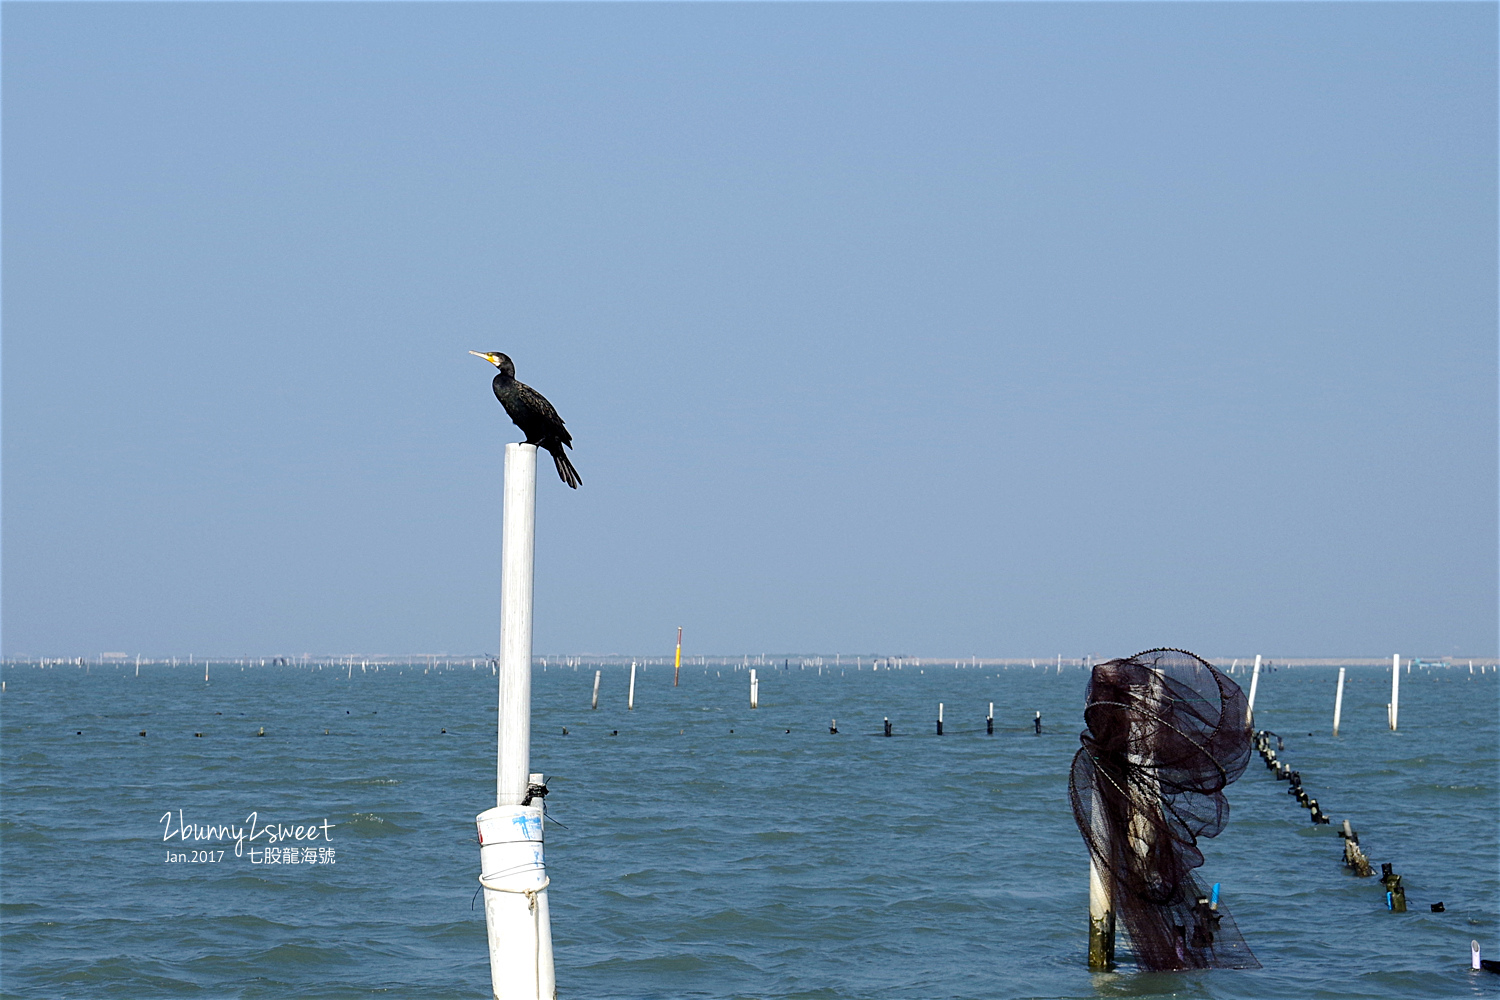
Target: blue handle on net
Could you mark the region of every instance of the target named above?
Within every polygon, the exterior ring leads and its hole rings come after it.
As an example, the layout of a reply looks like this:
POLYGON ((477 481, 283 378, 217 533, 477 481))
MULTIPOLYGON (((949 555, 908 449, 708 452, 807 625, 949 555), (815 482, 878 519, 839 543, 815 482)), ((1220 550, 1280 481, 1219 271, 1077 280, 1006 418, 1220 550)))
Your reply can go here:
POLYGON ((1218 903, 1220 894, 1220 883, 1214 883, 1211 892, 1211 904, 1215 905, 1218 903))

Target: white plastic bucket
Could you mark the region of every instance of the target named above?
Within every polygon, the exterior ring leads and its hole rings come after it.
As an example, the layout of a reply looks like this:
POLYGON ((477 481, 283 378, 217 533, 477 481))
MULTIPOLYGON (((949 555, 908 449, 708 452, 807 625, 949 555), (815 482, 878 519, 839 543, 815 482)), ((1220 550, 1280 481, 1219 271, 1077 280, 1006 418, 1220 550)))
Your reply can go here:
POLYGON ((498 1000, 555 1000, 555 979, 546 888, 548 882, 544 857, 544 823, 541 805, 525 806, 497 806, 476 816, 481 849, 481 870, 494 997, 498 1000))
POLYGON ((541 886, 546 877, 544 857, 544 822, 541 806, 498 806, 476 816, 481 853, 481 881, 489 888, 519 892, 534 891, 541 886))

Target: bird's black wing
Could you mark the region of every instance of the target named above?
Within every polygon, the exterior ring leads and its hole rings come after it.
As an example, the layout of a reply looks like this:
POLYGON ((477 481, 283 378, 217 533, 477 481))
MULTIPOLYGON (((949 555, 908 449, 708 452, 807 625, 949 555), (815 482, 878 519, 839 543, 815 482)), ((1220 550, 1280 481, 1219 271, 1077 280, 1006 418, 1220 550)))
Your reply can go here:
MULTIPOLYGON (((554 438, 563 444, 571 447, 571 433, 565 428, 565 423, 548 400, 541 394, 524 383, 517 382, 515 386, 519 402, 527 411, 536 428, 545 436, 554 438)), ((531 427, 522 427, 530 433, 531 427)))

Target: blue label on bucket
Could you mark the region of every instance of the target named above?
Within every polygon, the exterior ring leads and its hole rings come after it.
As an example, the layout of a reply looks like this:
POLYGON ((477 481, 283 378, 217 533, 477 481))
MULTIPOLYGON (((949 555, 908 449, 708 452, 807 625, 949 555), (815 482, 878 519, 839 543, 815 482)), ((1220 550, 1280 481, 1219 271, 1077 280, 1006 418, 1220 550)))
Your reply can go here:
POLYGON ((520 813, 512 817, 512 823, 515 828, 518 839, 527 840, 541 840, 543 836, 541 816, 535 816, 524 813, 520 813))

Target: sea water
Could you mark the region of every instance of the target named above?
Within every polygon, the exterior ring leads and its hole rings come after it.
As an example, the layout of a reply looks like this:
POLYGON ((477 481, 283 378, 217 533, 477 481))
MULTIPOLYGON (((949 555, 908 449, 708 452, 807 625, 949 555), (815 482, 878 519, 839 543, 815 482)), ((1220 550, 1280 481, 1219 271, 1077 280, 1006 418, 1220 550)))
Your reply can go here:
MULTIPOLYGON (((629 666, 605 666, 598 711, 588 708, 595 666, 535 669, 532 768, 548 775, 547 857, 559 996, 582 998, 851 998, 1154 997, 1262 998, 1495 996, 1500 976, 1468 970, 1471 937, 1500 959, 1500 810, 1497 676, 1460 667, 1403 674, 1399 732, 1388 730, 1389 668, 1350 668, 1340 737, 1330 736, 1336 669, 1306 667, 1262 672, 1255 723, 1282 735, 1287 760, 1335 824, 1316 827, 1257 758, 1227 793, 1232 809, 1226 833, 1204 842, 1203 883, 1217 882, 1262 970, 1149 975, 1130 967, 1099 975, 1086 969, 1087 855, 1068 806, 1067 772, 1079 740, 1084 669, 807 666, 760 666, 760 709, 748 709, 748 671, 726 665, 685 667, 675 689, 670 665, 642 669, 633 712, 625 709, 629 666), (1373 863, 1391 862, 1406 883, 1410 912, 1390 914, 1378 879, 1358 879, 1342 867, 1338 822, 1349 817, 1373 863), (945 703, 945 736, 934 735, 938 702, 945 703), (988 702, 995 702, 995 734, 983 732, 988 702)), ((0 705, 0 991, 7 997, 487 997, 489 982, 474 816, 494 803, 496 677, 467 663, 441 667, 251 666, 175 667, 6 665, 0 705), (267 864, 268 827, 303 831, 292 863, 267 864), (239 827, 243 841, 181 842, 181 825, 239 827)))

